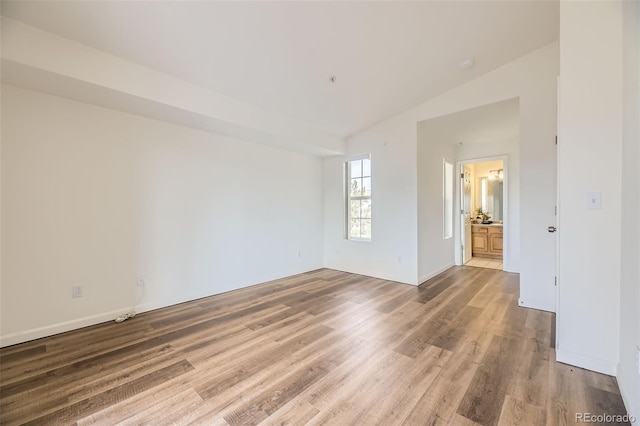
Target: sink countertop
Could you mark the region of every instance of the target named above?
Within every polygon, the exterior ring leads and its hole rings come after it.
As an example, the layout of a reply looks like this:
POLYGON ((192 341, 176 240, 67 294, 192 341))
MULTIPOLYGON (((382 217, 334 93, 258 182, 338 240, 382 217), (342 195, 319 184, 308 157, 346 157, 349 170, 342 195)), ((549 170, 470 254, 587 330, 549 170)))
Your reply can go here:
POLYGON ((472 226, 492 227, 501 227, 504 225, 501 223, 493 223, 491 224, 472 224, 472 226))

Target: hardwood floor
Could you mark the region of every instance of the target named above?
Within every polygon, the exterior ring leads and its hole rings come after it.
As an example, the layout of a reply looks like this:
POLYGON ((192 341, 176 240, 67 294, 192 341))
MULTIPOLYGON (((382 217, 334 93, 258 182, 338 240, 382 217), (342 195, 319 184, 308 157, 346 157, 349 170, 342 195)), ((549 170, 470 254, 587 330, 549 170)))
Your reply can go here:
POLYGON ((418 287, 324 269, 139 315, 121 324, 110 322, 0 350, 0 411, 2 424, 176 424, 247 425, 251 424, 412 425, 452 424, 457 425, 574 425, 576 413, 626 414, 614 378, 554 362, 551 313, 518 308, 518 275, 495 270, 457 266, 418 287))

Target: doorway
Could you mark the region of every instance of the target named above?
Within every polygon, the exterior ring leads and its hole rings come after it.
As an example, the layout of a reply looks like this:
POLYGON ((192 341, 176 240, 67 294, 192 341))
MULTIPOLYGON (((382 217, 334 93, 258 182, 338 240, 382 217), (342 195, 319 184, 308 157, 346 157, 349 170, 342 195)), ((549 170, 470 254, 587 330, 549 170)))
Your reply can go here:
POLYGON ((456 249, 460 259, 460 264, 468 266, 504 270, 507 240, 506 235, 508 231, 507 210, 507 189, 506 156, 461 161, 458 165, 460 173, 459 198, 460 207, 460 222, 459 244, 456 249))

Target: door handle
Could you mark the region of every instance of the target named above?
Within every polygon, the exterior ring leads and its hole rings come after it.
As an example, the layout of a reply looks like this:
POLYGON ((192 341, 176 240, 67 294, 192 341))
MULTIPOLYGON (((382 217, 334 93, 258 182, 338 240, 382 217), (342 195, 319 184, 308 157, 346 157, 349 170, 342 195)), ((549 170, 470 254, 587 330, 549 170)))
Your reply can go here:
POLYGON ((549 226, 548 228, 548 232, 551 233, 553 233, 557 231, 557 228, 554 226, 549 226))

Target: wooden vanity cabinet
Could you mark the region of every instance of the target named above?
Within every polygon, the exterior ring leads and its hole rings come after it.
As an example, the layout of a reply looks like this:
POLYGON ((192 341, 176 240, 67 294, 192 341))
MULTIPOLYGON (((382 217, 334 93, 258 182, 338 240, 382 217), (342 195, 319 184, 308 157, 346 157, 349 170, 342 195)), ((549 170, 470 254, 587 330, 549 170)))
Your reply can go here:
POLYGON ((488 227, 481 227, 477 225, 472 225, 472 255, 477 257, 481 257, 489 253, 488 227))
POLYGON ((476 257, 480 257, 496 259, 502 259, 503 255, 503 227, 496 225, 486 225, 474 224, 472 227, 472 255, 476 257))

